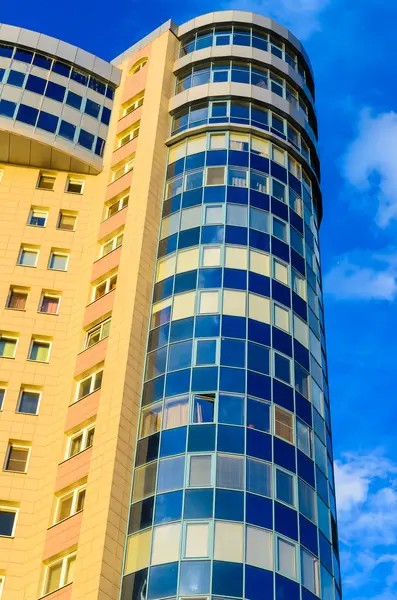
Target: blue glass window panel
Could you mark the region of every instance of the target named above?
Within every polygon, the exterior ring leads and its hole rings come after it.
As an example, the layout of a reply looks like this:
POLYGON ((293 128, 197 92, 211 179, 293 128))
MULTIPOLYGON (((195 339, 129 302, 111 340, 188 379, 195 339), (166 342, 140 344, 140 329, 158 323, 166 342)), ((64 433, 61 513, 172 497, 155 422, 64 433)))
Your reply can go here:
POLYGON ((284 220, 288 222, 288 214, 289 214, 287 205, 273 197, 271 203, 271 207, 272 213, 284 220))
MULTIPOLYGON (((161 282, 155 284, 153 301, 155 302, 163 299, 171 295, 173 290, 174 285, 174 278, 170 277, 161 282)), ((167 306, 167 309, 163 309, 157 312, 161 313, 169 319, 170 311, 167 306)), ((156 315, 153 319, 157 324, 159 317, 156 313, 156 315)))
POLYGON ((314 466, 314 462, 299 450, 298 449, 297 457, 298 461, 298 475, 305 481, 314 488, 315 487, 314 466))
POLYGON ((327 505, 329 504, 328 493, 328 482, 326 477, 325 476, 317 466, 316 468, 316 488, 318 493, 327 505))
POLYGON ((253 272, 249 272, 249 280, 248 287, 249 291, 259 294, 263 296, 270 297, 270 278, 253 272))
POLYGON ((278 574, 276 574, 276 600, 300 600, 300 587, 297 583, 278 574))
MULTIPOLYGON (((271 436, 252 429, 247 429, 247 449, 246 451, 247 455, 264 460, 268 461, 272 461, 271 436)), ((259 487, 258 490, 262 489, 260 481, 256 481, 259 487)), ((253 488, 249 491, 255 491, 253 488)), ((257 493, 261 493, 259 490, 257 493)))
POLYGON ((274 357, 274 376, 287 383, 291 383, 291 363, 289 359, 275 352, 274 357))
POLYGON ((123 577, 122 584, 121 596, 120 600, 141 600, 146 594, 147 585, 148 569, 145 569, 129 574, 123 577))
POLYGON ((25 78, 25 74, 18 71, 15 71, 11 70, 8 75, 7 82, 10 86, 11 85, 18 87, 22 87, 24 83, 25 78))
POLYGON ((303 220, 294 210, 290 209, 290 222, 293 227, 302 234, 303 234, 303 220))
POLYGON ((244 454, 245 431, 244 428, 224 425, 219 425, 218 428, 217 449, 219 452, 223 452, 239 454, 244 454))
POLYGON ((192 419, 194 423, 212 423, 214 419, 214 395, 194 395, 193 400, 193 412, 192 419))
POLYGON ((305 398, 309 398, 309 387, 310 381, 308 372, 301 367, 296 361, 294 367, 295 375, 294 379, 295 381, 295 389, 299 394, 305 398))
POLYGON ((168 165, 167 169, 166 178, 169 179, 174 177, 183 173, 184 171, 185 158, 183 157, 168 165))
POLYGON ((102 157, 103 157, 105 145, 105 140, 104 140, 98 136, 96 141, 95 146, 94 153, 99 156, 102 157))
MULTIPOLYGON (((272 330, 273 346, 274 348, 291 357, 292 357, 292 337, 287 333, 273 326, 272 330)), ((273 298, 276 299, 275 297, 273 294, 273 298)))
POLYGON ((35 125, 39 110, 23 104, 20 104, 17 114, 17 120, 33 126, 35 125))
POLYGON ((299 515, 300 543, 313 553, 314 555, 318 556, 317 527, 302 515, 299 515))
POLYGON ((0 44, 0 56, 4 57, 11 58, 13 53, 14 48, 11 46, 3 45, 5 44, 0 44))
POLYGON ((58 117, 46 112, 41 111, 37 123, 37 127, 50 132, 55 133, 58 123, 58 117))
POLYGON ((190 387, 190 369, 186 369, 184 370, 175 372, 167 374, 166 389, 166 396, 170 396, 177 395, 183 393, 188 392, 190 387))
POLYGON ((184 340, 192 337, 193 335, 194 317, 189 317, 189 318, 178 320, 171 323, 170 342, 174 342, 184 340))
POLYGON ((196 489, 192 490, 185 490, 184 519, 205 519, 212 518, 213 514, 213 489, 196 489))
POLYGON ((253 105, 251 108, 251 120, 264 125, 268 125, 268 111, 262 109, 257 106, 253 105))
POLYGON ((102 82, 95 78, 91 75, 90 78, 89 83, 89 87, 95 91, 103 95, 105 94, 106 89, 106 85, 102 82))
POLYGON ((200 236, 200 229, 198 226, 197 228, 193 228, 189 230, 181 231, 179 232, 178 249, 181 249, 189 247, 198 245, 200 236))
POLYGON ((239 205, 227 205, 227 211, 226 222, 228 225, 232 225, 240 227, 246 227, 248 222, 248 218, 247 207, 239 205))
POLYGON ((296 340, 294 340, 294 356, 295 360, 299 362, 308 372, 310 368, 309 357, 309 353, 307 349, 301 344, 296 340))
POLYGON ((322 563, 326 566, 328 570, 332 573, 333 564, 332 557, 332 552, 331 545, 322 534, 320 531, 319 535, 320 557, 322 563))
POLYGON ((335 600, 334 589, 333 578, 323 566, 321 566, 321 596, 322 600, 335 600))
POLYGON ((31 64, 33 57, 33 53, 29 51, 18 48, 16 48, 14 56, 14 60, 31 64))
POLYGON ((270 238, 268 234, 262 233, 256 230, 250 229, 249 245, 257 249, 268 252, 270 251, 270 238))
POLYGON ((157 494, 156 499, 154 522, 156 525, 178 520, 182 517, 182 508, 183 492, 181 490, 164 494, 157 494))
POLYGON ((186 451, 186 446, 187 428, 185 427, 176 428, 167 430, 162 432, 160 451, 160 457, 164 458, 165 457, 183 453, 186 451))
POLYGON ((295 313, 296 312, 303 320, 307 321, 307 305, 305 301, 301 298, 293 291, 292 292, 292 307, 295 313))
POLYGON ((202 203, 202 189, 200 188, 198 189, 191 190, 183 193, 182 206, 184 208, 194 206, 202 203))
POLYGON ((283 182, 287 183, 287 172, 286 168, 273 161, 271 161, 271 174, 278 179, 283 182))
POLYGON ((102 123, 106 125, 109 125, 111 113, 111 110, 104 106, 102 109, 101 120, 102 123))
POLYGON ((211 166, 226 165, 227 163, 227 151, 225 150, 213 150, 208 152, 207 153, 206 164, 207 166, 211 166))
POLYGON ((201 152, 186 157, 186 164, 185 171, 197 169, 204 166, 205 158, 205 152, 201 152))
POLYGON ((278 465, 292 472, 296 473, 295 448, 296 447, 280 439, 275 437, 273 440, 274 444, 274 462, 278 465))
POLYGON ((204 198, 203 200, 205 204, 216 203, 221 203, 225 202, 225 190, 226 190, 225 186, 212 186, 204 188, 204 198))
POLYGON ((256 208, 250 208, 250 228, 266 233, 270 232, 269 231, 269 215, 267 212, 260 210, 256 208))
POLYGON ((167 367, 169 371, 185 368, 191 366, 192 348, 192 341, 188 341, 179 343, 176 344, 172 344, 169 348, 168 366, 167 367))
POLYGON ((246 338, 246 318, 242 317, 238 317, 223 315, 222 322, 222 335, 226 337, 237 338, 246 338))
POLYGON ((324 420, 314 408, 313 413, 314 430, 320 439, 324 444, 326 443, 325 428, 325 422, 324 420))
POLYGON ((249 105, 241 102, 236 101, 232 101, 231 104, 230 111, 230 115, 233 117, 240 119, 249 120, 249 105))
POLYGON ((230 150, 229 153, 228 165, 241 166, 248 166, 249 153, 247 152, 234 150, 230 150))
POLYGON ((215 518, 230 521, 244 521, 244 494, 241 492, 221 489, 217 489, 215 493, 215 518))
POLYGON ((201 367, 199 368, 194 368, 192 375, 192 384, 191 386, 192 390, 197 392, 202 391, 216 391, 218 386, 218 367, 201 367))
POLYGON ((66 104, 78 110, 80 110, 82 102, 82 97, 79 95, 69 90, 67 96, 66 100, 66 104))
POLYGON ((213 566, 212 589, 212 594, 227 596, 242 597, 243 591, 243 565, 238 563, 214 561, 213 566))
POLYGON ((1 67, 0 72, 0 82, 4 81, 3 80, 4 75, 5 73, 5 69, 2 69, 1 67))
POLYGON ((227 366, 245 368, 245 348, 246 346, 245 341, 234 339, 226 339, 221 340, 221 364, 227 366))
POLYGON ((211 561, 187 561, 185 562, 181 562, 180 570, 179 589, 179 595, 208 594, 210 586, 211 561))
POLYGON ((201 244, 223 243, 224 237, 224 226, 203 226, 201 234, 201 244))
POLYGON ((177 195, 163 202, 163 209, 162 216, 165 217, 171 214, 180 210, 181 206, 181 195, 177 195))
POLYGON ((247 523, 269 529, 273 529, 273 504, 271 499, 248 493, 246 495, 246 519, 247 523))
POLYGON ((215 425, 197 425, 189 427, 188 447, 188 452, 214 451, 215 447, 215 425))
POLYGON ((115 92, 115 89, 108 84, 107 86, 106 93, 106 97, 112 100, 113 100, 115 92))
POLYGON ((89 76, 85 74, 80 71, 73 69, 72 70, 71 75, 71 79, 81 84, 81 85, 88 86, 89 76))
POLYGON ((291 305, 291 300, 290 289, 286 286, 277 281, 272 280, 272 295, 274 299, 288 307, 292 306, 291 305))
POLYGON ((92 149, 93 144, 94 140, 94 136, 90 133, 82 129, 81 128, 78 139, 78 144, 87 149, 91 151, 92 149))
POLYGON ((50 70, 52 64, 52 60, 45 56, 36 53, 33 60, 33 64, 47 70, 50 70))
POLYGON ((151 569, 148 590, 148 600, 154 600, 158 598, 176 595, 177 590, 178 568, 178 562, 174 563, 170 563, 165 565, 153 566, 151 569))
POLYGON ((157 484, 157 493, 162 492, 169 491, 183 487, 184 482, 185 462, 185 456, 177 456, 179 457, 163 460, 159 462, 157 484))
POLYGON ((217 340, 198 340, 196 344, 196 365, 203 365, 216 364, 217 355, 217 340))
POLYGON ((168 342, 170 325, 169 323, 168 323, 153 330, 149 333, 148 348, 148 352, 162 346, 168 342))
POLYGON ((95 118, 98 118, 99 113, 100 109, 100 105, 97 103, 87 98, 86 101, 85 108, 84 112, 89 115, 95 118))
POLYGON ((280 533, 294 540, 298 540, 298 534, 297 513, 296 511, 276 501, 275 502, 275 530, 280 533))
POLYGON ((198 287, 202 289, 207 288, 220 288, 222 284, 222 268, 207 268, 199 270, 198 287))
POLYGON ((216 102, 212 103, 212 109, 211 116, 214 117, 223 117, 227 116, 227 102, 216 102))
POLYGON ((303 256, 304 254, 303 243, 303 239, 301 235, 293 228, 292 229, 291 227, 290 232, 291 245, 293 249, 303 256))
POLYGON ((274 379, 273 380, 273 402, 281 406, 282 406, 288 410, 293 411, 294 409, 293 392, 292 388, 274 379))
POLYGON ((316 600, 317 598, 318 597, 314 595, 305 588, 303 587, 301 588, 302 592, 302 600, 316 600))
POLYGON ((250 428, 256 429, 263 432, 270 433, 270 404, 251 398, 247 398, 247 427, 250 428))
POLYGON ((46 80, 40 77, 33 75, 29 75, 26 82, 25 89, 42 95, 44 91, 46 84, 46 80))
POLYGON ((291 249, 291 262, 292 266, 296 268, 304 277, 305 275, 305 261, 295 250, 291 249))
POLYGON ((65 64, 61 62, 57 61, 54 61, 53 68, 52 67, 53 72, 54 72, 65 77, 69 77, 71 68, 65 64))
POLYGON ((285 243, 279 239, 272 237, 272 245, 271 243, 272 252, 274 255, 280 258, 286 262, 290 262, 289 252, 289 248, 288 244, 285 243))
POLYGON ((224 282, 223 284, 224 288, 234 289, 241 290, 247 290, 247 271, 238 269, 224 268, 224 282))
POLYGON ((57 101, 62 102, 64 101, 65 91, 66 93, 66 88, 63 86, 55 83, 51 81, 47 82, 47 87, 45 92, 45 96, 57 101))
POLYGON ((251 169, 262 172, 267 173, 269 173, 269 159, 255 154, 251 152, 250 158, 251 162, 251 169))
POLYGON ((247 378, 247 394, 266 400, 271 400, 271 381, 270 377, 256 373, 257 372, 248 371, 247 378))
POLYGON ((164 376, 161 376, 153 380, 144 384, 142 401, 142 405, 145 406, 154 402, 159 399, 163 397, 164 383, 164 376))
POLYGON ((218 419, 219 423, 234 425, 245 425, 245 400, 243 396, 223 394, 219 394, 218 419))
MULTIPOLYGON (((237 204, 239 205, 248 204, 248 188, 242 188, 235 186, 228 186, 227 191, 227 202, 237 204)), ((238 225, 244 225, 241 221, 238 225)))
POLYGON ((330 524, 330 512, 328 508, 324 502, 323 502, 319 496, 317 496, 317 505, 318 523, 320 531, 330 540, 331 539, 330 524))
POLYGON ((242 245, 242 246, 247 245, 248 236, 246 228, 239 227, 233 226, 226 226, 225 242, 229 244, 242 245))
POLYGON ((146 378, 150 379, 159 375, 165 372, 167 353, 167 348, 161 348, 155 352, 151 353, 148 357, 146 369, 146 378))
POLYGON ((16 103, 6 100, 2 99, 4 100, 0 100, 0 115, 6 117, 13 118, 14 116, 15 111, 16 107, 16 103))
POLYGON ((220 372, 220 390, 238 393, 245 393, 245 371, 243 370, 236 369, 224 367, 221 367, 220 372))
POLYGON ((270 351, 269 348, 250 342, 248 344, 248 369, 259 372, 265 374, 269 374, 269 355, 270 351))
POLYGON ((143 501, 135 503, 130 509, 128 530, 128 534, 134 533, 141 530, 151 526, 153 521, 154 503, 154 496, 144 499, 143 501))
POLYGON ((195 337, 214 337, 219 335, 220 327, 220 315, 202 315, 202 316, 196 316, 195 337))
POLYGON ((136 460, 136 466, 140 466, 146 463, 157 459, 159 450, 159 433, 154 434, 138 441, 137 447, 136 460))
MULTIPOLYGON (((245 566, 245 593, 244 598, 247 600, 264 600, 273 599, 273 573, 265 570, 248 565, 245 566)), ((282 600, 288 600, 286 598, 282 600)))
POLYGON ((264 345, 270 346, 270 325, 262 323, 249 319, 248 322, 248 340, 253 341, 260 343, 264 345))

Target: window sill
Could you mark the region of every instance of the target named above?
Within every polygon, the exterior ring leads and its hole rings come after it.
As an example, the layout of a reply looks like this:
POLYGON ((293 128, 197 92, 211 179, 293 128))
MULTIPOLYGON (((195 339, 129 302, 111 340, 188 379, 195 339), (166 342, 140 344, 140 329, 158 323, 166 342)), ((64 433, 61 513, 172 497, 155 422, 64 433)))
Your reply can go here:
POLYGON ((75 231, 75 229, 69 229, 60 227, 56 227, 56 230, 59 231, 66 231, 72 233, 76 232, 75 231))
POLYGON ((58 311, 57 313, 52 313, 38 310, 37 313, 38 314, 48 315, 53 316, 59 316, 59 315, 58 311))
POLYGON ((28 358, 27 361, 29 362, 43 364, 49 364, 49 361, 41 361, 28 358))
POLYGON ((11 311, 11 310, 21 312, 26 312, 26 309, 22 309, 14 308, 6 306, 4 308, 11 311))
POLYGON ((16 409, 15 414, 19 414, 27 416, 38 416, 38 412, 36 413, 32 413, 21 411, 17 411, 16 409))
POLYGON ((54 192, 54 189, 42 188, 37 186, 36 189, 42 191, 54 192))
POLYGON ((35 268, 38 266, 36 265, 26 265, 19 263, 17 263, 17 266, 19 266, 27 268, 35 268))
POLYGON ((11 357, 4 356, 0 356, 0 358, 8 359, 11 360, 15 359, 15 356, 11 357))
POLYGON ((67 272, 67 269, 56 269, 48 267, 47 270, 49 270, 57 272, 67 272))
POLYGON ((43 229, 47 226, 45 225, 35 225, 31 223, 27 223, 27 226, 33 227, 41 229, 43 229))
POLYGON ((20 474, 20 475, 27 474, 27 471, 17 471, 9 469, 6 469, 4 468, 2 469, 3 473, 20 474))
POLYGON ((64 194, 65 193, 75 195, 77 195, 82 196, 83 194, 83 192, 76 192, 65 190, 64 194))

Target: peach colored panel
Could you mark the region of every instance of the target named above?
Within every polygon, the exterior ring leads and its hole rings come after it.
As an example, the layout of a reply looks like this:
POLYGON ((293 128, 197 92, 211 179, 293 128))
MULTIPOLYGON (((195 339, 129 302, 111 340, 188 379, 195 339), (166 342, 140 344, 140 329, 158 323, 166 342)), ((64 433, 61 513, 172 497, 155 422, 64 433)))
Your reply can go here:
POLYGON ((127 173, 113 182, 108 185, 106 192, 105 201, 107 201, 130 187, 132 179, 133 173, 133 169, 127 173))
POLYGON ((117 128, 117 135, 134 124, 137 121, 141 119, 142 115, 143 106, 140 106, 132 112, 127 115, 123 117, 118 121, 117 128))
POLYGON ((69 406, 65 427, 65 431, 68 432, 77 427, 97 414, 101 390, 99 389, 69 406))
POLYGON ((93 264, 93 268, 91 277, 91 281, 95 281, 99 278, 103 276, 114 268, 118 267, 120 260, 121 246, 105 256, 99 259, 93 264))
POLYGON ((90 448, 59 464, 55 486, 55 493, 81 479, 88 476, 92 452, 92 448, 90 448))
POLYGON ((112 167, 125 159, 130 155, 136 152, 138 139, 138 136, 133 139, 120 148, 119 148, 113 152, 112 159, 111 163, 112 167))
POLYGON ((44 561, 53 556, 66 550, 72 546, 77 544, 79 538, 83 513, 82 511, 47 529, 47 535, 44 548, 43 557, 43 561, 44 561))
POLYGON ((133 65, 141 59, 141 58, 148 57, 148 64, 136 74, 126 77, 124 86, 122 99, 121 102, 124 103, 145 89, 146 85, 148 67, 150 69, 150 64, 151 44, 149 44, 136 53, 128 60, 127 73, 133 65))
POLYGON ((109 236, 112 232, 121 227, 125 225, 126 219, 127 208, 126 207, 109 218, 103 221, 100 226, 98 236, 98 240, 101 240, 107 236, 109 236))
POLYGON ((104 361, 106 356, 106 352, 108 344, 108 338, 106 338, 80 353, 77 357, 75 371, 74 376, 77 377, 83 373, 91 369, 99 363, 104 361))
POLYGON ((83 323, 83 327, 84 327, 100 318, 102 316, 112 311, 114 302, 115 294, 115 290, 112 290, 97 300, 91 303, 86 307, 84 317, 83 323))
POLYGON ((72 596, 72 594, 73 584, 70 584, 45 596, 45 599, 54 600, 71 600, 72 596))

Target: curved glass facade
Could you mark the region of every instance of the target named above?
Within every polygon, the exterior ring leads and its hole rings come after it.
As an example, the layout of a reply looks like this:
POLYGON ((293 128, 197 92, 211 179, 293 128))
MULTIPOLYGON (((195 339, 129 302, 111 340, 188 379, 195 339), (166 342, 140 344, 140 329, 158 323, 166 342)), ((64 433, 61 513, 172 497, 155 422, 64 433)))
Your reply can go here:
MULTIPOLYGON (((317 185, 300 141, 293 144, 286 133, 274 132, 267 121, 243 134, 229 112, 230 120, 195 136, 189 119, 175 128, 182 138, 170 146, 140 415, 122 591, 122 600, 210 599, 340 600, 340 582, 337 534, 318 231, 321 199, 316 194, 317 185)), ((264 115, 270 113, 259 105, 239 104, 249 111, 233 115, 250 129, 253 106, 264 115)), ((205 129, 212 117, 206 103, 199 124, 205 129)), ((289 121, 274 113, 285 128, 289 121)), ((234 99, 222 102, 232 110, 234 99)))

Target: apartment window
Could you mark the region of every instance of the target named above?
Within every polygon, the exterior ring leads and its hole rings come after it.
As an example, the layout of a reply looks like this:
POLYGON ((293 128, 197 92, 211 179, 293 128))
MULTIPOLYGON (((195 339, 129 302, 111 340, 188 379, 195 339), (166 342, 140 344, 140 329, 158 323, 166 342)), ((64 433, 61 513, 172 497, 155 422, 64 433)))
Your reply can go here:
POLYGON ((41 392, 34 390, 26 389, 22 389, 20 393, 19 400, 17 407, 17 413, 29 414, 38 415, 38 408, 41 396, 41 392))
POLYGON ((110 327, 111 323, 111 319, 108 319, 99 324, 88 331, 87 330, 87 335, 86 339, 85 348, 86 349, 92 346, 105 338, 109 336, 110 327))
POLYGON ((0 335, 0 357, 7 358, 14 358, 16 350, 18 338, 0 335))
POLYGON ((82 380, 78 383, 77 400, 79 400, 88 395, 92 393, 100 388, 102 383, 103 369, 97 372, 82 380))
POLYGON ((10 507, 0 506, 0 536, 9 537, 13 537, 15 530, 16 521, 17 517, 17 509, 10 507))
POLYGON ((142 95, 126 107, 125 107, 123 112, 123 116, 125 116, 129 114, 141 106, 142 106, 144 99, 143 95, 142 95))
POLYGON ((281 306, 274 303, 273 310, 274 310, 273 317, 273 321, 275 326, 287 332, 291 331, 290 330, 290 318, 289 311, 281 306))
POLYGON ((55 176, 46 175, 44 174, 40 174, 39 177, 37 186, 39 189, 52 191, 54 188, 54 186, 56 178, 55 176))
POLYGON ((93 296, 93 301, 95 301, 116 288, 117 278, 117 274, 114 275, 105 280, 94 287, 93 296))
POLYGON ((76 554, 71 554, 47 566, 45 576, 44 594, 49 594, 73 582, 74 566, 76 559, 76 554))
POLYGON ((7 300, 7 305, 6 303, 7 308, 15 310, 25 310, 28 296, 28 291, 20 288, 15 288, 11 287, 7 300))
POLYGON ((60 296, 47 293, 43 293, 40 301, 39 308, 39 312, 49 314, 58 314, 60 301, 60 296))
POLYGON ((121 198, 107 207, 106 219, 107 218, 109 218, 124 208, 128 206, 129 195, 128 197, 128 195, 121 198))
POLYGON ((295 579, 297 574, 296 567, 296 545, 280 538, 277 538, 277 570, 283 575, 290 578, 295 579))
POLYGON ((102 257, 105 256, 122 245, 123 238, 123 234, 122 233, 107 242, 102 246, 102 250, 101 255, 102 257))
POLYGON ((141 69, 145 67, 147 63, 147 59, 145 59, 137 65, 132 67, 131 72, 130 70, 130 75, 134 75, 138 73, 141 69))
POLYGON ((56 513, 55 524, 83 510, 86 492, 86 488, 85 485, 77 488, 58 498, 57 508, 56 513))
POLYGON ((114 181, 118 179, 133 169, 135 159, 131 158, 113 172, 112 181, 114 181))
POLYGON ((276 498, 281 501, 291 506, 295 506, 295 483, 293 475, 279 469, 276 469, 276 498))
POLYGON ((52 251, 51 253, 48 267, 50 270, 65 271, 67 270, 69 256, 70 255, 52 251))
POLYGON ((314 594, 318 597, 320 595, 319 582, 319 564, 318 559, 302 548, 301 549, 301 579, 302 585, 308 589, 314 594))
POLYGON ((118 146, 119 148, 125 145, 129 142, 139 136, 139 124, 136 126, 127 133, 123 135, 119 138, 118 146))
POLYGON ((0 387, 0 410, 2 410, 3 409, 4 401, 6 393, 6 388, 4 387, 0 387))
POLYGON ((70 458, 83 451, 91 447, 92 447, 94 438, 95 430, 95 425, 90 425, 69 437, 65 459, 70 458))
MULTIPOLYGON (((5 578, 4 576, 0 576, 0 598, 1 598, 4 586, 5 578)), ((2 174, 0 170, 0 182, 1 180, 1 174, 2 174)))
POLYGON ((22 247, 19 256, 17 264, 21 266, 36 267, 38 259, 39 254, 39 250, 27 247, 22 247))
POLYGON ((33 339, 30 348, 29 352, 28 359, 29 360, 40 362, 47 362, 49 361, 51 346, 51 342, 37 339, 33 339))
POLYGON ((277 280, 286 285, 288 285, 288 265, 284 263, 277 259, 273 258, 273 277, 277 280))
POLYGON ((29 457, 30 452, 30 448, 25 446, 21 446, 10 442, 7 452, 4 467, 4 471, 9 471, 21 473, 27 473, 27 465, 29 457))
POLYGON ((46 225, 47 220, 48 216, 48 212, 35 209, 31 209, 29 216, 28 224, 32 226, 41 227, 45 227, 46 225))
POLYGON ((76 222, 78 217, 74 214, 69 213, 62 211, 60 211, 58 220, 57 229, 68 231, 75 231, 76 222))
POLYGON ((69 177, 67 181, 66 188, 66 192, 70 193, 81 194, 83 193, 84 184, 84 180, 75 178, 69 177))
POLYGON ((293 415, 277 406, 275 406, 275 435, 291 443, 295 442, 294 441, 293 424, 293 415))

